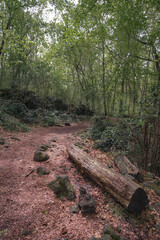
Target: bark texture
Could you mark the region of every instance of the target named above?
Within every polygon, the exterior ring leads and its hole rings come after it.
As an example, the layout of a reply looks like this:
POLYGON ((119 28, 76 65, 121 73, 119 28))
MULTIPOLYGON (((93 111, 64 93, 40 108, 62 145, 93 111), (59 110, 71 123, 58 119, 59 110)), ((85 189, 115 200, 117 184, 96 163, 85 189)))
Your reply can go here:
POLYGON ((93 158, 86 153, 85 152, 74 145, 71 145, 67 147, 67 151, 69 155, 69 157, 79 168, 81 170, 91 179, 99 185, 106 191, 108 192, 118 201, 129 211, 133 213, 138 214, 142 211, 149 202, 148 199, 146 192, 136 183, 129 179, 127 179, 120 174, 114 171, 109 169, 102 163, 93 158))
POLYGON ((126 176, 124 177, 130 176, 134 177, 139 182, 143 182, 143 180, 144 180, 142 175, 137 167, 131 163, 127 157, 122 154, 118 154, 115 158, 114 161, 115 163, 119 169, 122 175, 126 176))

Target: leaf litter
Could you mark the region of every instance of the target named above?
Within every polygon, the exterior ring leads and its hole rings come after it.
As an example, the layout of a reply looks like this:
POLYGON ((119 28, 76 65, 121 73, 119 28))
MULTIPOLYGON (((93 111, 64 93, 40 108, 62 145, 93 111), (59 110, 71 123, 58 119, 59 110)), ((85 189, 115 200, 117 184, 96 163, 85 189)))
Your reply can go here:
MULTIPOLYGON (((85 240, 89 240, 93 235, 97 238, 101 238, 104 225, 109 225, 124 239, 132 240, 145 239, 143 240, 152 239, 156 240, 160 239, 158 233, 155 228, 155 224, 159 220, 160 212, 158 208, 144 210, 139 217, 132 216, 118 203, 107 193, 88 179, 83 173, 78 171, 75 165, 69 161, 66 150, 66 146, 73 143, 82 148, 91 155, 107 165, 111 163, 114 170, 118 171, 112 160, 112 156, 94 148, 92 141, 86 139, 83 130, 87 129, 89 123, 72 123, 70 127, 54 127, 44 128, 40 127, 34 128, 29 132, 23 133, 11 133, 0 130, 0 137, 5 138, 8 148, 4 145, 0 146, 0 235, 0 239, 15 240, 21 239, 40 240, 55 240, 59 238, 76 240, 80 239, 85 240), (65 199, 58 199, 50 189, 46 185, 58 175, 65 174, 68 176, 76 191, 76 198, 75 202, 70 202, 65 199), (89 215, 83 215, 80 211, 75 214, 70 211, 71 206, 75 206, 78 202, 79 189, 82 185, 94 197, 96 204, 96 213, 89 215), (45 162, 33 162, 34 153, 41 144, 50 144, 50 148, 45 152, 51 157, 45 162), (51 174, 39 177, 35 170, 39 167, 45 167, 51 174), (80 136, 76 134, 81 131, 80 136), (54 145, 52 141, 54 138, 54 145)), ((152 190, 148 190, 150 205, 160 202, 159 196, 152 190)))

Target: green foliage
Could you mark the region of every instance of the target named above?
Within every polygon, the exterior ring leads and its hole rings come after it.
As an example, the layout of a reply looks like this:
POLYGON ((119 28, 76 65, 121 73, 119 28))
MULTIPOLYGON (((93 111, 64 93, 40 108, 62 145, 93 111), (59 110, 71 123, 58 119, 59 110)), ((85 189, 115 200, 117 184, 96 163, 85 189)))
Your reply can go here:
POLYGON ((15 103, 11 103, 6 109, 6 112, 12 116, 17 117, 15 118, 23 119, 26 114, 28 111, 28 110, 25 104, 17 102, 13 102, 15 103))
POLYGON ((20 131, 25 132, 29 131, 29 127, 26 124, 22 123, 17 119, 8 114, 7 114, 4 112, 0 112, 0 126, 3 127, 4 130, 19 132, 20 131))
POLYGON ((138 147, 139 142, 135 142, 135 138, 137 138, 140 134, 141 129, 134 127, 133 132, 131 126, 128 121, 122 120, 118 122, 108 121, 103 117, 101 116, 94 116, 92 119, 92 123, 90 127, 88 132, 88 136, 92 139, 95 140, 94 146, 104 151, 113 150, 119 150, 125 152, 125 153, 132 152, 133 150, 137 152, 139 148, 138 147))
POLYGON ((88 134, 91 139, 96 140, 100 139, 103 131, 105 131, 106 127, 106 125, 110 125, 111 124, 112 126, 112 123, 108 122, 110 123, 107 123, 105 117, 103 116, 97 116, 95 115, 91 120, 91 128, 90 126, 88 134))
POLYGON ((47 110, 45 109, 39 108, 35 110, 31 110, 25 115, 24 116, 22 120, 24 122, 28 124, 34 125, 32 124, 38 124, 44 126, 53 126, 60 125, 60 121, 59 120, 55 115, 54 113, 47 110))

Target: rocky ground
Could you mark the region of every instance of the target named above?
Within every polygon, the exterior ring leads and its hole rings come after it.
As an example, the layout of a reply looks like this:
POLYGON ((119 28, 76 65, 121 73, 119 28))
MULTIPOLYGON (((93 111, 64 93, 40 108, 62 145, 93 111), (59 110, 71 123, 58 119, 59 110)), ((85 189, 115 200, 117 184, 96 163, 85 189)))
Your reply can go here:
POLYGON ((119 237, 107 237, 103 236, 103 239, 111 239, 136 240, 141 239, 145 240, 150 239, 156 240, 160 239, 159 235, 160 225, 159 221, 160 203, 160 196, 148 186, 155 180, 149 178, 148 182, 144 184, 150 200, 149 208, 143 212, 139 217, 132 216, 118 203, 108 194, 104 192, 84 175, 78 172, 77 168, 68 158, 66 150, 66 146, 73 143, 80 147, 93 156, 116 169, 112 162, 112 157, 99 150, 92 149, 92 143, 84 137, 82 132, 77 135, 77 133, 88 128, 88 123, 83 123, 71 123, 71 126, 43 128, 43 127, 32 128, 30 132, 22 133, 11 133, 0 130, 0 212, 0 239, 7 240, 17 240, 21 239, 40 240, 54 240, 58 239, 89 240, 92 236, 92 239, 101 238, 104 231, 104 226, 110 226, 119 237), (67 175, 75 189, 76 197, 76 201, 69 201, 64 198, 57 198, 55 194, 46 185, 60 175, 67 175), (90 195, 94 198, 96 208, 95 213, 89 214, 84 214, 80 211, 74 211, 78 200, 80 186, 85 188, 90 195), (47 144, 49 148, 45 151, 49 155, 49 159, 43 162, 39 162, 33 161, 34 154, 41 144, 47 144), (42 175, 37 173, 38 167, 44 167, 49 174, 42 175))

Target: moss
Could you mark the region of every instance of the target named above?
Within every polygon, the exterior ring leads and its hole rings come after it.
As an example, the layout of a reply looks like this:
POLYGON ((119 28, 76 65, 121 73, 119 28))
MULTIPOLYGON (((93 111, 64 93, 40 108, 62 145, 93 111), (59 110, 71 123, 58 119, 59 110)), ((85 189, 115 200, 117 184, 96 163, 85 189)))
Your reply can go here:
POLYGON ((62 198, 64 197, 70 201, 74 201, 76 197, 75 195, 75 191, 74 188, 70 182, 68 177, 65 175, 61 175, 63 176, 59 176, 54 180, 47 185, 56 195, 58 198, 62 198))

